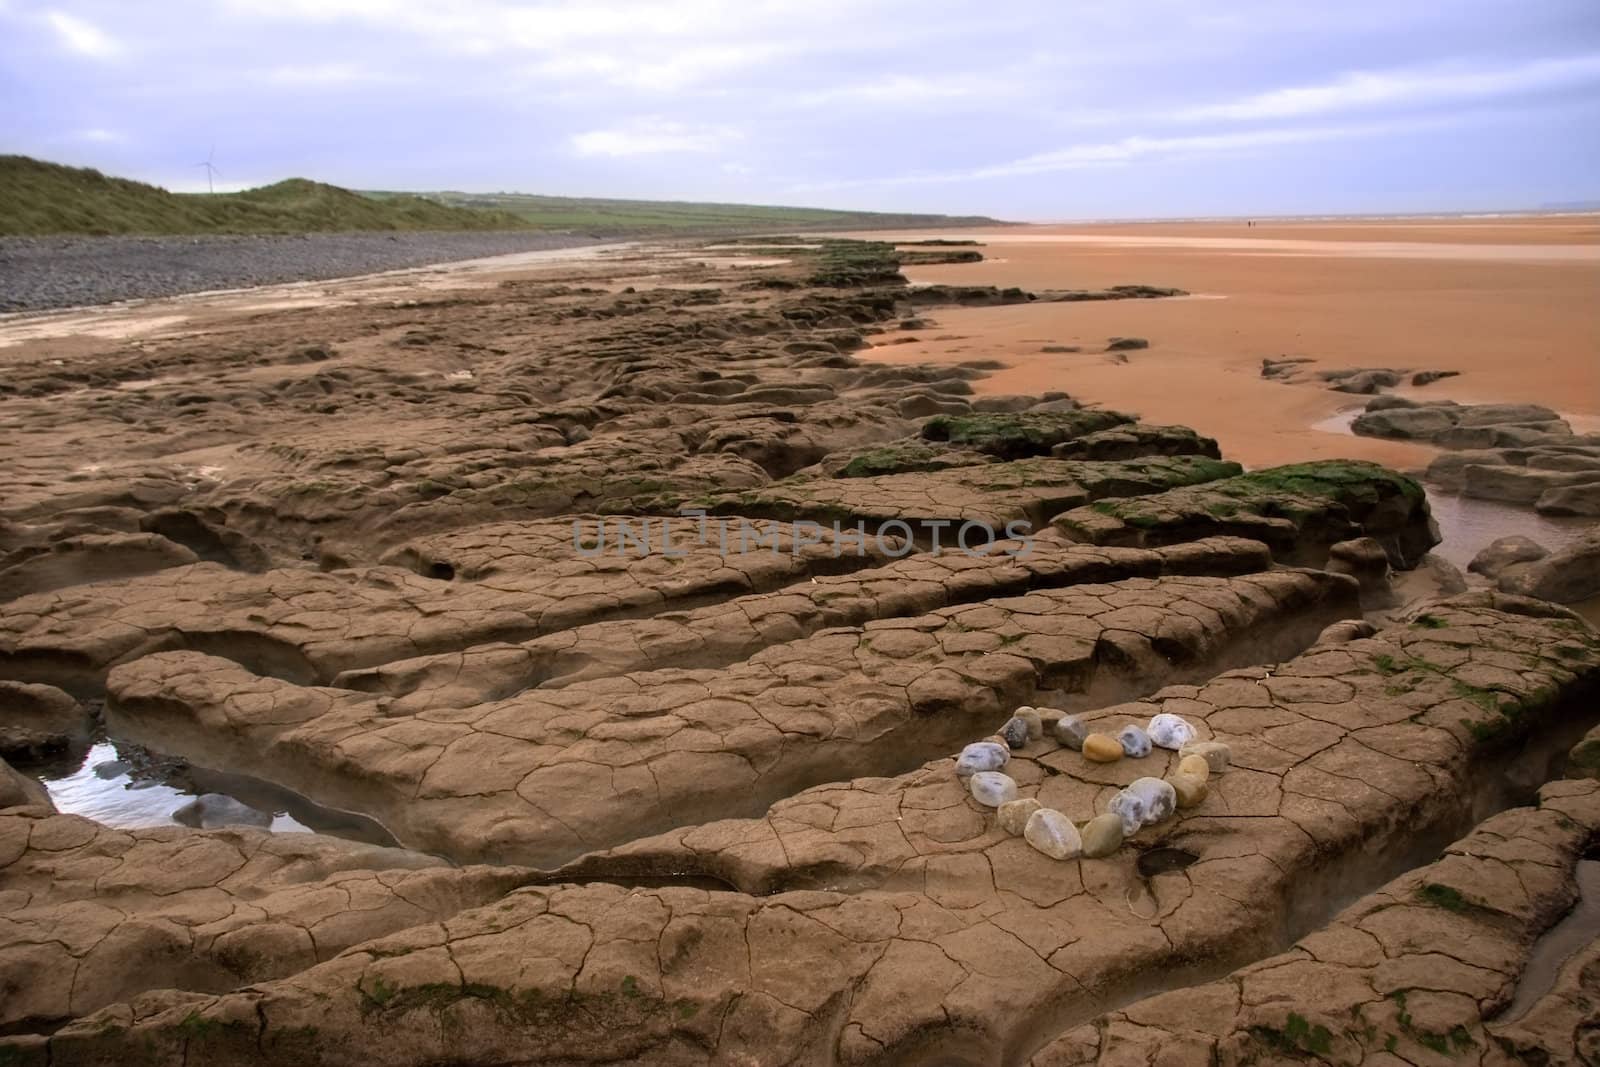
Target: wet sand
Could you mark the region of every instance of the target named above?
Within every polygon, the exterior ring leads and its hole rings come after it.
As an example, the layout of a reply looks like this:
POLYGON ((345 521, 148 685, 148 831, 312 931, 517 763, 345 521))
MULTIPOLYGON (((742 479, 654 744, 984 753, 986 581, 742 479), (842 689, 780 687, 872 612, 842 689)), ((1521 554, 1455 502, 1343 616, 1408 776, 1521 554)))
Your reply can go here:
POLYGON ((900 363, 998 359, 1009 366, 974 385, 984 393, 1035 393, 1055 389, 1157 422, 1186 424, 1218 439, 1225 454, 1253 466, 1329 457, 1367 458, 1410 470, 1434 455, 1429 447, 1352 437, 1328 420, 1368 399, 1329 391, 1318 382, 1286 384, 1260 377, 1263 358, 1306 357, 1312 371, 1359 367, 1460 371, 1460 375, 1405 394, 1466 402, 1537 402, 1577 416, 1600 416, 1600 215, 1509 219, 1399 220, 1275 223, 1165 223, 1014 227, 976 232, 880 234, 885 240, 942 236, 983 241, 985 263, 910 267, 905 273, 915 283, 989 284, 1030 288, 1088 288, 1137 283, 1183 288, 1193 296, 1165 300, 1023 305, 940 311, 918 341, 874 350, 870 357, 900 363), (1112 336, 1146 337, 1150 349, 1126 353, 1126 363, 1103 351, 1112 336), (1044 353, 1046 346, 1081 346, 1080 353, 1044 353))

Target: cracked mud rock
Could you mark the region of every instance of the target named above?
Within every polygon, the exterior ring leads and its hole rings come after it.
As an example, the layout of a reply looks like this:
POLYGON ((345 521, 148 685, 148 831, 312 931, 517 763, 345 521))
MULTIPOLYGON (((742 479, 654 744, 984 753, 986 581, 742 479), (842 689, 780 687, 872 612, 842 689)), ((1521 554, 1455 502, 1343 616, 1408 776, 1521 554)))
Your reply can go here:
MULTIPOLYGON (((1544 601, 1487 589, 1437 602, 1379 629, 1362 621, 1357 572, 1413 568, 1438 539, 1419 484, 1374 465, 1334 460, 1245 473, 1194 432, 1078 406, 1069 396, 978 398, 984 368, 878 364, 856 354, 874 334, 957 305, 1026 304, 1024 291, 904 287, 881 245, 824 241, 778 264, 723 272, 672 256, 565 267, 489 287, 309 311, 277 309, 10 364, 0 408, 19 432, 0 446, 13 485, 0 513, 0 734, 19 766, 0 765, 0 1063, 69 1065, 618 1063, 749 1064, 1255 1062, 1309 1055, 1353 1063, 1436 1062, 1437 1043, 1467 1062, 1573 1061, 1596 1022, 1593 954, 1566 963, 1525 1015, 1496 1021, 1534 944, 1575 898, 1573 869, 1600 829, 1600 786, 1585 777, 1600 669, 1600 639, 1579 617, 1544 601), (100 700, 109 736, 379 822, 399 848, 230 825, 248 797, 202 796, 180 825, 110 827, 53 807, 24 758, 83 739, 100 700)), ((1137 287, 1041 299, 1158 298, 1169 291, 1137 287)), ((1450 428, 1509 432, 1455 412, 1450 428)))

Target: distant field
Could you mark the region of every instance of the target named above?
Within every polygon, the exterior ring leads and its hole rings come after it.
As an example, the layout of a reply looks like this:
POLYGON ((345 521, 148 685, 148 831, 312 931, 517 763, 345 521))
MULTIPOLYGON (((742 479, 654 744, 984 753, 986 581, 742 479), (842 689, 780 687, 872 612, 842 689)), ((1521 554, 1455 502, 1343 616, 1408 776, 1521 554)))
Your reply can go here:
MULTIPOLYGON (((514 193, 474 194, 446 191, 419 194, 449 206, 497 211, 513 215, 540 229, 581 231, 600 234, 640 234, 679 231, 715 232, 780 227, 787 229, 880 228, 995 224, 993 218, 863 212, 798 207, 567 197, 514 193)), ((377 197, 401 194, 369 193, 377 197)))
POLYGON ((0 156, 0 236, 93 235, 287 234, 371 231, 565 231, 610 236, 697 232, 720 233, 779 227, 786 229, 855 228, 988 223, 987 219, 834 211, 824 209, 554 197, 520 194, 358 192, 297 177, 238 193, 176 194, 155 186, 21 156, 0 156))

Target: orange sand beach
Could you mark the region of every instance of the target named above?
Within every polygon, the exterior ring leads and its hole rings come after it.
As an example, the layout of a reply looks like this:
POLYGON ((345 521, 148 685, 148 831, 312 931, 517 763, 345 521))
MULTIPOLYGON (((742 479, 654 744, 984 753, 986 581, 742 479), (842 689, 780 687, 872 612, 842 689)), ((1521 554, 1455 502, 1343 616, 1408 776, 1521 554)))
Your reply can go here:
POLYGON ((907 267, 913 283, 987 284, 1030 288, 1091 288, 1136 283, 1183 288, 1191 296, 1159 300, 1019 305, 939 311, 917 342, 875 348, 868 356, 892 362, 1002 360, 1008 368, 974 384, 981 393, 1065 391, 1086 402, 1137 412, 1149 421, 1189 425, 1219 440, 1224 454, 1253 466, 1342 455, 1414 469, 1434 454, 1429 447, 1349 436, 1336 416, 1364 405, 1367 398, 1334 392, 1311 379, 1288 385, 1261 377, 1263 358, 1300 357, 1316 360, 1310 371, 1373 367, 1460 371, 1460 376, 1399 393, 1465 402, 1537 402, 1569 415, 1578 430, 1600 429, 1600 215, 1303 222, 1195 222, 1018 226, 976 232, 852 234, 896 241, 941 236, 983 242, 983 263, 907 267), (1110 336, 1146 337, 1151 346, 1120 361, 1103 350, 1110 336), (1078 353, 1045 353, 1043 347, 1079 346, 1078 353))

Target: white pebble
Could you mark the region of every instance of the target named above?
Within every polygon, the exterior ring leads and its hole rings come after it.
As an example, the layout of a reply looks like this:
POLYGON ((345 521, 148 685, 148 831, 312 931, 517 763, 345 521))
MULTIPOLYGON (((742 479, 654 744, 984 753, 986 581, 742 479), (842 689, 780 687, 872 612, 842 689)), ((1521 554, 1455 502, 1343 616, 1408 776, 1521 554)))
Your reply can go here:
POLYGON ((1144 824, 1145 802, 1142 797, 1124 789, 1116 794, 1108 804, 1108 813, 1118 816, 1121 821, 1124 837, 1130 836, 1137 832, 1144 824))
POLYGON ((1121 819, 1125 836, 1130 836, 1143 826, 1156 824, 1170 817, 1177 808, 1176 792, 1170 783, 1154 777, 1144 777, 1136 780, 1113 797, 1107 810, 1121 819))
POLYGON ((1177 804, 1176 792, 1170 783, 1159 778, 1151 777, 1143 777, 1130 784, 1125 790, 1141 796, 1145 804, 1145 825, 1152 825, 1170 818, 1176 810, 1177 804))
POLYGON ((1152 750, 1152 743, 1150 738, 1143 729, 1134 724, 1123 727, 1116 737, 1123 749, 1126 756, 1133 758, 1142 758, 1148 756, 1152 750))
POLYGON ((958 776, 966 777, 982 771, 993 771, 1001 768, 1010 760, 1010 753, 1007 745, 991 742, 975 742, 964 747, 956 761, 956 772, 958 776))
POLYGON ((1017 783, 1009 776, 996 771, 981 771, 973 774, 969 782, 969 788, 972 795, 980 804, 995 808, 1018 797, 1017 783))
POLYGON ((1195 739, 1196 731, 1188 722, 1178 715, 1167 713, 1160 713, 1151 718, 1146 731, 1154 744, 1165 749, 1176 751, 1195 739))
POLYGON ((1023 835, 1028 844, 1046 855, 1059 860, 1069 859, 1079 855, 1082 849, 1081 835, 1075 825, 1062 813, 1054 809, 1042 808, 1032 813, 1026 824, 1023 835))

